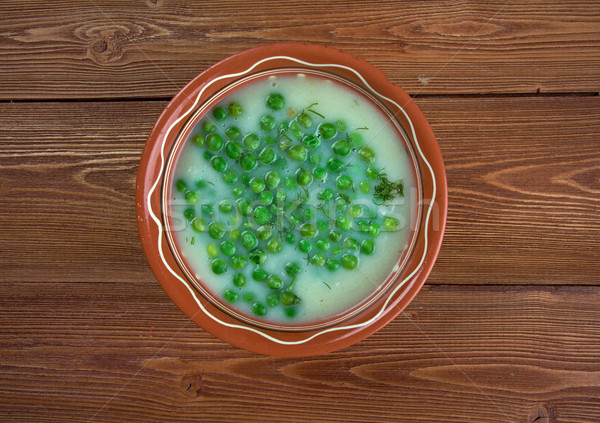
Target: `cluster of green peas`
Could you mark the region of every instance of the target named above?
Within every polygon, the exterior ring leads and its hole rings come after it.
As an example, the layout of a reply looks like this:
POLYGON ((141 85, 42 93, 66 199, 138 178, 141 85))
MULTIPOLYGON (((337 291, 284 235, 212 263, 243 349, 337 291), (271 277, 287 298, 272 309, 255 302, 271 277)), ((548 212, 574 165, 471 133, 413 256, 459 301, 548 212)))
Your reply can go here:
POLYGON ((369 198, 381 173, 374 166, 375 154, 365 143, 359 132, 347 133, 345 124, 341 121, 329 122, 310 106, 291 116, 284 112, 285 100, 280 93, 272 93, 266 99, 267 113, 259 118, 260 132, 243 134, 235 123, 243 112, 242 106, 236 101, 214 107, 190 140, 203 150, 203 156, 230 189, 230 194, 218 193, 224 199, 216 204, 200 204, 202 190, 210 187, 204 180, 192 184, 181 179, 175 181, 175 189, 182 193, 188 206, 182 213, 195 232, 209 235, 206 250, 211 260, 212 271, 218 276, 232 270, 231 285, 223 291, 224 300, 231 303, 246 301, 255 315, 264 316, 271 307, 283 306, 286 316, 293 317, 301 300, 294 292, 297 275, 302 271, 303 262, 334 272, 341 268, 352 270, 359 266, 359 254, 372 255, 375 251, 375 240, 382 231, 396 231, 399 223, 395 218, 379 215, 373 203, 356 201, 369 198), (283 271, 267 271, 268 256, 281 253, 286 244, 302 253, 302 259, 289 261, 283 271), (248 279, 265 284, 270 289, 266 298, 258 298, 248 287, 248 279), (355 182, 356 175, 363 177, 355 182))

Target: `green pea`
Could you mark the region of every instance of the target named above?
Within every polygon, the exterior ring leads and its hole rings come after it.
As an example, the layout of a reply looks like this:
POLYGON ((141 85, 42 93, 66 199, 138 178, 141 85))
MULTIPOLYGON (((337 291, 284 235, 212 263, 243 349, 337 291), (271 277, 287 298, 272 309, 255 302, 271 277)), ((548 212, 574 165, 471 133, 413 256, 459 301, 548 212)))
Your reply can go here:
POLYGON ((240 116, 242 113, 242 108, 239 103, 235 102, 233 102, 228 104, 227 109, 230 115, 235 118, 240 116))
POLYGON ((230 259, 230 263, 231 267, 237 270, 240 270, 244 268, 247 262, 247 259, 243 256, 238 254, 234 254, 230 259))
POLYGON ((223 146, 224 142, 222 138, 219 134, 213 133, 212 133, 207 136, 206 140, 206 144, 207 148, 211 151, 216 152, 220 151, 223 146))
POLYGON ((208 133, 212 132, 216 130, 216 126, 212 121, 208 120, 204 120, 201 125, 202 130, 206 133, 208 133))
POLYGON ((230 200, 223 200, 219 202, 218 207, 221 212, 226 213, 230 213, 233 209, 233 202, 230 200))
POLYGON ((326 164, 328 170, 332 172, 337 172, 335 173, 342 171, 345 167, 345 163, 341 160, 337 158, 333 157, 332 157, 330 158, 329 158, 326 164))
POLYGON ((274 150, 270 147, 266 147, 260 152, 259 157, 259 159, 262 163, 267 164, 271 163, 274 161, 276 156, 274 150))
POLYGON ((268 295, 267 294, 266 301, 268 306, 270 307, 274 307, 278 305, 279 303, 279 294, 277 293, 272 293, 268 295))
POLYGON ((340 264, 338 260, 331 258, 327 260, 326 265, 327 269, 331 272, 332 272, 336 271, 339 267, 340 264))
POLYGON ((222 107, 218 106, 220 107, 216 107, 212 110, 212 114, 214 118, 218 121, 222 121, 226 119, 228 114, 226 109, 222 107))
POLYGON ((202 134, 196 134, 192 139, 193 142, 200 147, 203 147, 205 144, 205 136, 202 134))
POLYGON ((302 237, 309 238, 313 238, 317 235, 318 231, 316 226, 314 224, 310 223, 305 223, 301 226, 300 231, 300 233, 302 237))
POLYGON ((176 185, 176 190, 180 192, 184 192, 187 191, 188 188, 186 183, 182 179, 178 179, 176 182, 175 187, 176 185))
POLYGON ((291 146, 292 142, 290 138, 286 136, 282 136, 278 138, 278 147, 280 151, 284 152, 288 150, 291 146))
POLYGON ((369 164, 372 164, 375 160, 375 153, 368 147, 364 147, 359 150, 359 157, 364 161, 369 164))
POLYGON ((275 143, 276 139, 276 137, 270 134, 267 135, 263 138, 265 142, 265 143, 271 145, 275 143))
POLYGON ((370 192, 370 185, 368 181, 364 180, 362 180, 361 182, 360 180, 358 187, 361 192, 366 194, 370 192))
POLYGON ((287 198, 287 194, 282 189, 278 189, 275 195, 275 199, 278 205, 283 205, 285 202, 287 198))
POLYGON ((211 257, 215 257, 219 254, 219 250, 216 244, 212 243, 209 243, 206 248, 208 256, 211 257))
POLYGON ((267 256, 263 249, 257 248, 253 250, 252 251, 248 257, 250 261, 257 265, 262 265, 266 262, 267 258, 267 256))
POLYGON ((311 134, 303 138, 302 143, 310 150, 314 150, 318 148, 320 144, 320 139, 315 135, 311 134))
POLYGON ((270 275, 267 280, 267 286, 271 289, 277 290, 282 288, 283 286, 283 282, 282 278, 277 275, 270 275))
POLYGON ((205 221, 201 218, 197 217, 193 219, 191 224, 194 231, 197 232, 201 233, 206 231, 206 225, 205 221))
POLYGON ((349 217, 342 215, 336 219, 336 227, 343 231, 349 231, 352 227, 353 221, 349 217))
POLYGON ((198 189, 204 189, 208 184, 209 183, 205 180, 201 179, 197 181, 196 184, 195 184, 198 189))
POLYGON ((211 164, 214 169, 218 172, 223 172, 227 167, 227 163, 222 157, 216 156, 211 159, 211 164))
POLYGON ((385 231, 394 231, 398 230, 399 222, 398 220, 392 217, 385 217, 383 220, 383 226, 385 231))
POLYGON ((326 239, 325 238, 321 238, 317 240, 315 244, 316 248, 322 251, 326 251, 329 250, 330 246, 330 242, 326 239))
POLYGON ((260 145, 260 139, 256 134, 252 133, 246 135, 243 140, 244 145, 247 149, 252 150, 252 151, 257 150, 260 145))
POLYGON ((220 248, 221 252, 226 256, 230 257, 231 256, 235 253, 236 249, 235 245, 233 242, 226 240, 221 243, 220 248))
POLYGON ((369 227, 368 234, 373 237, 375 237, 379 235, 380 231, 380 225, 377 223, 374 222, 369 225, 369 227))
POLYGON ((317 229, 322 232, 325 232, 329 230, 329 222, 326 220, 319 220, 317 223, 317 229))
POLYGON ((361 252, 368 255, 372 255, 374 253, 375 249, 375 244, 373 240, 371 239, 366 239, 362 242, 361 247, 361 252))
POLYGON ((354 252, 358 251, 360 244, 355 238, 349 237, 344 240, 343 245, 344 249, 354 252))
POLYGON ((280 177, 278 173, 274 171, 270 171, 266 173, 265 178, 265 182, 268 188, 270 189, 274 189, 278 187, 281 181, 280 177))
POLYGON ((333 152, 338 155, 344 157, 348 155, 352 151, 352 147, 348 141, 344 139, 340 139, 333 144, 332 147, 333 152))
POLYGON ((260 267, 257 267, 253 270, 252 275, 253 279, 257 281, 262 281, 266 280, 268 276, 268 272, 264 269, 260 267))
POLYGON ((233 280, 233 284, 237 287, 240 288, 246 285, 246 278, 243 274, 239 273, 238 273, 234 276, 233 280))
POLYGON ((285 267, 285 270, 288 275, 292 277, 297 275, 301 270, 301 269, 300 265, 296 262, 288 262, 285 267))
POLYGON ((282 241, 277 238, 271 238, 267 243, 266 247, 269 252, 273 254, 276 254, 282 251, 283 247, 283 245, 282 241))
POLYGON ((328 238, 333 242, 338 242, 341 238, 342 234, 338 231, 334 231, 336 230, 329 232, 328 238))
POLYGON ((265 241, 269 239, 273 236, 273 227, 270 225, 264 225, 257 228, 256 233, 257 238, 262 241, 265 241))
POLYGON ((351 254, 347 254, 342 256, 341 261, 341 265, 345 268, 351 270, 356 268, 358 264, 358 259, 355 255, 351 254))
POLYGON ((241 181, 244 185, 249 186, 250 180, 253 178, 247 173, 243 173, 241 177, 241 181))
POLYGON ((302 219, 305 221, 311 221, 316 218, 316 212, 314 208, 310 206, 305 206, 302 210, 302 219))
POLYGON ((337 197, 335 201, 336 211, 339 213, 345 213, 348 205, 348 203, 345 198, 341 197, 337 197))
POLYGON ((310 252, 312 249, 312 244, 307 240, 303 240, 305 239, 298 241, 298 248, 301 252, 306 253, 310 252))
POLYGON ((260 125, 261 129, 265 131, 269 131, 273 129, 275 124, 275 119, 273 116, 266 114, 267 115, 263 115, 260 119, 260 125))
POLYGON ((243 295, 243 300, 249 303, 254 301, 256 297, 255 293, 251 292, 245 292, 243 295))
POLYGON ((366 176, 370 179, 375 180, 379 178, 380 173, 376 168, 372 167, 368 167, 365 172, 366 176))
POLYGON ((362 220, 362 221, 357 222, 357 230, 360 232, 368 232, 370 227, 370 225, 368 221, 366 221, 362 220))
POLYGON ((225 225, 223 223, 216 221, 214 221, 209 224, 208 229, 209 236, 214 239, 220 239, 225 235, 226 231, 225 225))
POLYGON ((257 160, 256 156, 250 153, 245 153, 241 155, 240 160, 240 166, 243 170, 248 171, 250 171, 255 168, 257 164, 257 160))
POLYGON ((187 208, 184 212, 183 214, 184 216, 187 220, 191 220, 194 219, 195 215, 195 209, 193 208, 187 208))
POLYGON ((324 201, 328 201, 332 199, 334 195, 334 191, 330 188, 328 188, 326 189, 317 195, 317 198, 324 201))
POLYGON ((266 103, 267 107, 268 107, 273 110, 279 110, 283 108, 285 103, 284 97, 281 94, 277 93, 273 93, 268 96, 266 103))
POLYGON ((348 136, 350 142, 354 148, 362 148, 365 144, 364 140, 361 134, 357 133, 353 133, 348 136))
POLYGON ((305 128, 309 128, 312 124, 312 118, 309 113, 305 112, 303 112, 298 115, 296 119, 300 125, 301 125, 305 128))
POLYGON ((312 182, 313 178, 313 177, 310 171, 304 168, 299 168, 296 172, 296 179, 297 183, 301 186, 307 186, 312 182))
POLYGON ((222 173, 222 178, 225 183, 229 185, 232 185, 236 183, 238 179, 238 175, 237 174, 234 170, 230 169, 226 170, 222 173))
POLYGON ((257 194, 261 192, 265 189, 265 181, 261 178, 257 177, 250 179, 250 183, 249 186, 252 192, 256 193, 257 194))
POLYGON ((261 317, 265 315, 267 313, 267 309, 266 306, 261 303, 254 303, 251 308, 252 312, 256 315, 261 317))
POLYGON ((301 145, 295 145, 288 150, 288 156, 291 160, 301 162, 305 161, 307 156, 307 150, 305 146, 301 145))
POLYGON ((295 190, 299 187, 298 186, 296 182, 296 179, 290 176, 286 176, 284 179, 284 185, 287 189, 291 190, 295 190))
POLYGON ((269 222, 271 218, 271 215, 269 211, 266 207, 262 206, 259 206, 255 208, 254 213, 254 219, 257 225, 263 225, 269 222))
POLYGON ((311 263, 312 264, 319 267, 323 266, 326 262, 326 257, 325 255, 321 253, 317 253, 312 256, 310 261, 311 263))
POLYGON ((280 300, 282 304, 288 306, 292 305, 297 304, 301 301, 299 297, 293 293, 289 291, 283 291, 280 296, 280 300))
POLYGON ((230 289, 226 289, 224 292, 223 296, 226 301, 230 303, 232 303, 236 302, 239 298, 239 294, 236 292, 230 289))
POLYGON ((201 206, 201 213, 206 216, 212 216, 214 209, 212 205, 210 204, 205 204, 201 206))
POLYGON ((198 203, 200 201, 201 197, 199 192, 195 191, 189 191, 185 194, 185 198, 186 202, 190 205, 194 205, 198 203))
POLYGON ((336 180, 336 184, 339 190, 347 190, 352 188, 353 184, 353 182, 350 176, 346 175, 340 175, 336 180))
POLYGON ((235 141, 229 141, 225 146, 225 152, 228 157, 234 160, 238 159, 241 155, 243 151, 242 145, 235 141))
POLYGON ((324 123, 319 126, 318 131, 320 135, 323 139, 329 139, 333 138, 336 134, 337 132, 336 128, 333 124, 329 123, 324 123))
POLYGON ((337 120, 335 124, 336 127, 338 131, 345 131, 347 126, 346 127, 346 123, 342 120, 337 120))
POLYGON ((301 126, 296 120, 292 120, 289 124, 289 130, 292 135, 298 139, 302 139, 303 135, 304 137, 304 132, 301 126))
POLYGON ((337 255, 341 254, 342 250, 342 247, 338 245, 336 245, 331 249, 331 253, 333 256, 337 256, 337 255))
POLYGON ((239 138, 240 136, 241 138, 241 132, 239 129, 239 128, 233 126, 226 129, 225 134, 230 140, 234 140, 239 138))
POLYGON ((241 235, 241 242, 244 247, 245 248, 249 250, 256 248, 258 244, 258 240, 256 236, 253 232, 249 231, 244 231, 241 235))
POLYGON ((284 239, 286 243, 291 245, 295 243, 296 241, 295 233, 289 232, 284 235, 284 239))
POLYGON ((315 167, 313 171, 314 178, 318 180, 324 180, 327 176, 327 170, 321 167, 315 167))
POLYGON ((204 151, 203 156, 206 161, 208 161, 215 155, 209 151, 204 151))
POLYGON ((363 212, 363 209, 361 205, 357 204, 353 204, 348 207, 348 215, 353 218, 356 218, 361 216, 363 212))
POLYGON ((212 261, 211 268, 212 266, 212 271, 216 274, 221 274, 227 271, 227 265, 226 261, 220 258, 217 258, 212 261))
POLYGON ((238 185, 232 189, 232 193, 234 197, 239 198, 243 195, 244 191, 244 187, 240 185, 238 185))

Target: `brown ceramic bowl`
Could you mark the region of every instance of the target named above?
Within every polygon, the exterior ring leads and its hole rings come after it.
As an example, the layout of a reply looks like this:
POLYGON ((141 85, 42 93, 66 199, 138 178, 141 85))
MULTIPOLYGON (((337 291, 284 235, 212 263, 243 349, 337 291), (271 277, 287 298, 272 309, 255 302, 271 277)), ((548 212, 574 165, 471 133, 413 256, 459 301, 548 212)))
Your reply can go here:
POLYGON ((303 356, 319 354, 339 349, 358 342, 381 328, 397 316, 417 294, 431 271, 441 245, 447 215, 447 186, 443 161, 436 139, 424 116, 404 90, 390 83, 382 72, 366 62, 332 48, 310 44, 286 43, 268 45, 244 51, 221 61, 200 74, 175 96, 158 119, 148 139, 140 161, 136 190, 136 204, 139 233, 147 259, 160 284, 169 296, 190 319, 212 334, 233 345, 264 354, 286 356, 303 356), (168 201, 173 179, 172 166, 192 128, 207 112, 207 104, 215 104, 224 94, 262 75, 299 71, 338 81, 360 92, 385 113, 392 124, 396 126, 410 156, 416 183, 413 209, 414 221, 411 225, 409 246, 398 258, 394 268, 363 301, 346 311, 308 324, 275 324, 238 313, 204 286, 202 279, 189 272, 172 236, 173 217, 169 215, 168 201))

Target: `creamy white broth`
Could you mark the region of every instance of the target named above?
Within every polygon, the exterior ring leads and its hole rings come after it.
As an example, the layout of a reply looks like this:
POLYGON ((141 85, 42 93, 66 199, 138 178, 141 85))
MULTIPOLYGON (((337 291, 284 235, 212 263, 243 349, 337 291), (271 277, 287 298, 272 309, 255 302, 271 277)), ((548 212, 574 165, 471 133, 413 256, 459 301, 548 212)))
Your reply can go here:
MULTIPOLYGON (((314 133, 318 122, 345 122, 346 128, 338 133, 359 133, 375 155, 375 161, 371 166, 384 170, 390 181, 403 180, 405 196, 380 206, 373 204, 373 188, 377 183, 365 176, 366 165, 354 151, 342 159, 349 165, 344 172, 353 179, 353 204, 361 204, 378 213, 379 224, 383 215, 393 216, 400 223, 398 230, 387 232, 383 230, 374 238, 375 252, 371 255, 357 252, 358 266, 350 271, 342 266, 333 271, 307 263, 307 254, 299 251, 298 242, 302 238, 297 230, 294 244, 283 243, 283 249, 275 254, 267 253, 267 260, 262 266, 268 273, 280 276, 285 288, 294 280, 285 271, 286 264, 293 261, 301 265, 301 270, 295 278, 292 291, 301 301, 291 306, 267 306, 266 297, 276 291, 268 287, 266 281, 255 281, 251 274, 256 265, 249 263, 241 270, 233 270, 230 265, 224 274, 214 274, 211 262, 215 259, 207 253, 207 245, 220 243, 228 238, 228 234, 218 241, 210 237, 207 232, 198 233, 183 216, 184 210, 193 208, 197 217, 202 217, 202 205, 211 204, 218 216, 212 216, 234 230, 243 220, 235 210, 230 214, 220 213, 216 204, 225 199, 235 200, 231 187, 245 186, 239 178, 235 185, 227 185, 221 176, 204 157, 206 149, 198 146, 190 139, 202 132, 199 122, 183 147, 175 165, 170 212, 172 216, 174 239, 185 264, 210 292, 227 306, 241 314, 266 322, 299 324, 315 322, 335 316, 363 302, 390 274, 409 241, 410 230, 414 217, 411 212, 416 201, 410 158, 393 125, 367 98, 336 81, 308 75, 298 74, 265 77, 244 85, 222 99, 218 104, 224 106, 235 100, 244 110, 237 119, 230 118, 223 125, 217 122, 217 131, 227 143, 224 131, 234 124, 242 134, 255 133, 263 137, 267 132, 261 130, 258 124, 260 116, 268 113, 280 121, 297 115, 310 106, 313 123, 310 129, 314 133), (183 180, 190 190, 196 190, 202 199, 193 206, 186 203, 185 191, 179 192, 175 186, 177 180, 183 180), (270 93, 279 93, 285 98, 285 107, 277 112, 268 108, 265 100, 270 93), (246 275, 246 285, 241 288, 232 285, 232 277, 238 273, 246 275), (257 317, 251 309, 258 301, 265 305, 266 314, 257 317), (367 180, 372 188, 368 194, 361 193, 357 187, 359 180, 367 180), (239 297, 233 304, 222 299, 226 290, 237 292, 239 297), (208 185, 200 190, 193 186, 199 180, 207 181, 208 185), (243 299, 249 291, 256 296, 252 301, 243 299)), ((325 214, 333 215, 332 203, 316 198, 332 181, 336 174, 329 171, 326 182, 314 180, 305 189, 285 190, 290 201, 300 195, 306 198, 305 205, 323 206, 310 221, 314 222, 326 220, 325 214)), ((329 241, 331 247, 324 255, 337 258, 350 253, 343 248, 342 240, 350 234, 360 242, 370 237, 365 233, 340 231, 343 235, 339 243, 329 241), (339 245, 343 253, 333 257, 331 251, 339 245)), ((263 177, 271 165, 259 165, 250 172, 242 171, 238 162, 227 158, 227 168, 237 173, 263 177)), ((277 172, 282 176, 293 176, 300 166, 313 168, 308 159, 301 164, 288 159, 285 169, 277 172)), ((318 151, 324 155, 323 166, 328 156, 332 154, 329 140, 322 139, 318 151)), ((334 220, 327 231, 319 231, 317 238, 326 238, 335 225, 334 220)), ((237 251, 248 257, 249 252, 235 241, 237 251)), ((276 143, 271 146, 278 156, 285 156, 276 143)), ((319 253, 315 246, 316 238, 310 240, 313 246, 309 256, 319 253)), ((257 153, 267 145, 263 139, 257 153)), ((294 145, 302 143, 290 136, 294 145)), ((251 200, 257 196, 243 194, 251 200)), ((272 130, 270 135, 277 136, 277 130, 272 130)), ((258 245, 266 251, 265 242, 258 245)), ((226 157, 223 148, 218 154, 226 157)), ((362 217, 355 220, 369 220, 362 217)))

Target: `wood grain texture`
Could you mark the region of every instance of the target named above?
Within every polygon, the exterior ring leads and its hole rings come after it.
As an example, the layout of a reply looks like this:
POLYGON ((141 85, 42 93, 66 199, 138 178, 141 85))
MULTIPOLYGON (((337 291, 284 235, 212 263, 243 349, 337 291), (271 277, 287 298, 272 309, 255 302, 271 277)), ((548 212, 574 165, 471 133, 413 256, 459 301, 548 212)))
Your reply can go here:
POLYGON ((554 422, 597 422, 600 418, 600 329, 597 323, 600 300, 600 288, 456 287, 427 285, 405 312, 373 337, 340 352, 297 360, 262 356, 231 347, 192 325, 171 303, 156 282, 138 283, 79 283, 76 289, 65 289, 66 284, 45 282, 41 283, 4 283, 0 299, 0 420, 15 422, 47 421, 92 422, 185 422, 284 421, 307 422, 371 421, 384 422, 531 422, 544 413, 554 422))
POLYGON ((28 99, 127 98, 171 97, 187 82, 215 62, 244 49, 273 42, 313 42, 336 47, 370 62, 385 72, 391 81, 413 93, 477 93, 600 92, 600 19, 598 2, 530 2, 518 1, 484 2, 462 1, 455 2, 339 1, 322 2, 172 1, 134 1, 96 0, 88 2, 13 0, 0 3, 0 100, 28 99))
MULTIPOLYGON (((418 98, 417 102, 431 122, 445 157, 449 188, 449 210, 447 230, 442 249, 429 283, 440 284, 566 284, 595 285, 599 284, 600 264, 597 259, 600 245, 600 97, 542 97, 538 98, 418 98)), ((0 104, 0 196, 0 274, 3 281, 59 282, 98 281, 146 281, 152 278, 139 244, 135 223, 134 192, 137 165, 146 137, 165 104, 161 102, 124 102, 68 103, 0 104)))

